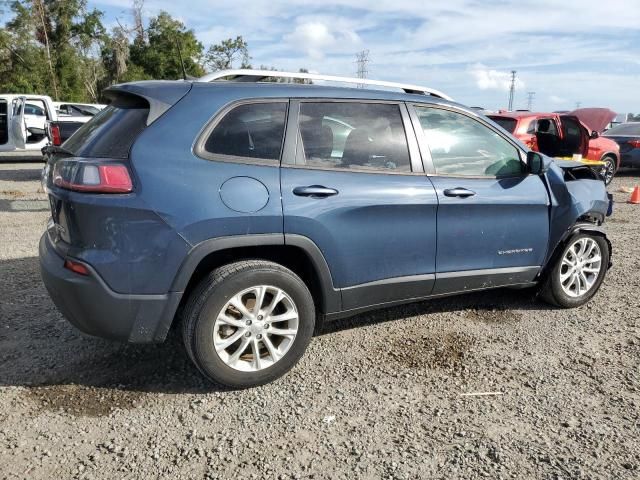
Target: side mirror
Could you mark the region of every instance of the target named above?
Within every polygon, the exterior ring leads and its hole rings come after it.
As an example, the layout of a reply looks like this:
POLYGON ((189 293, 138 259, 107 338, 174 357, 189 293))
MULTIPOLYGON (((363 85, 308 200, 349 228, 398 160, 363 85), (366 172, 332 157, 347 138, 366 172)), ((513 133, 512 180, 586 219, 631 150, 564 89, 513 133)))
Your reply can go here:
POLYGON ((528 170, 531 174, 538 175, 544 173, 546 170, 546 165, 544 159, 540 153, 533 151, 528 151, 527 154, 527 162, 528 170))
POLYGON ((600 135, 599 134, 597 131, 592 131, 590 135, 590 139, 595 139, 599 138, 600 135))

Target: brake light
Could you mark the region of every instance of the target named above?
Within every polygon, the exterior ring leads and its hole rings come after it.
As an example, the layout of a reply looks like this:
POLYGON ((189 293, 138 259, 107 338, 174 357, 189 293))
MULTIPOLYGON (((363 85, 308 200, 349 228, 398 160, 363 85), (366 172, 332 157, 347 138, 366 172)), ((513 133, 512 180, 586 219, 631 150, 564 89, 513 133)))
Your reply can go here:
POLYGON ((133 189, 131 177, 128 169, 125 165, 113 163, 95 163, 73 160, 60 160, 54 164, 53 179, 54 185, 64 189, 82 192, 95 193, 130 193, 133 189))
POLYGON ((55 146, 60 146, 62 143, 61 138, 60 129, 59 125, 50 125, 50 129, 49 127, 51 138, 52 144, 55 146))
POLYGON ((631 140, 627 142, 634 148, 640 148, 640 140, 631 140))
POLYGON ((73 272, 82 275, 87 276, 89 275, 89 271, 87 267, 81 263, 72 261, 73 260, 66 259, 64 263, 64 268, 65 268, 73 272))

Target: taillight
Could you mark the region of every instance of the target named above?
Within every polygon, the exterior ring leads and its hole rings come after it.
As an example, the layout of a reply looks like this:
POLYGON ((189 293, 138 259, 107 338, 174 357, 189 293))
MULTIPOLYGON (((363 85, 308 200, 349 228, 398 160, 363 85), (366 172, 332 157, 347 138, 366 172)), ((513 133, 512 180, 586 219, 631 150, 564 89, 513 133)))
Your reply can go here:
POLYGON ((50 125, 49 127, 52 144, 55 146, 60 146, 62 143, 61 138, 60 129, 59 125, 50 125))
POLYGON ((82 192, 99 193, 128 193, 133 190, 131 177, 128 169, 125 165, 116 163, 103 163, 72 160, 59 160, 54 164, 53 175, 53 184, 64 189, 82 192))
POLYGON ((627 142, 634 148, 640 148, 640 140, 631 140, 627 142))

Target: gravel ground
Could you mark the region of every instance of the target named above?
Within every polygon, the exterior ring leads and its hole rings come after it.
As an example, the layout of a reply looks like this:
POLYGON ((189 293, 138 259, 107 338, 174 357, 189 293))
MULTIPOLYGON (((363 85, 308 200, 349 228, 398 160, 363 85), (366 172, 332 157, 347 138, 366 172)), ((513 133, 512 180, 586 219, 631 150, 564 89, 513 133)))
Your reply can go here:
MULTIPOLYGON (((160 478, 541 478, 545 479, 640 478, 640 206, 625 204, 629 194, 614 193, 617 203, 608 227, 614 248, 613 266, 599 294, 589 305, 573 310, 550 309, 527 291, 498 290, 389 309, 330 324, 314 339, 301 363, 283 379, 263 387, 242 391, 218 391, 206 383, 189 362, 176 332, 162 345, 121 345, 86 336, 69 325, 56 310, 41 283, 37 262, 37 242, 48 217, 46 198, 39 188, 39 164, 0 165, 0 478, 160 478), (474 392, 502 392, 492 396, 462 396, 474 392)), ((621 172, 609 190, 640 183, 637 172, 621 172)))

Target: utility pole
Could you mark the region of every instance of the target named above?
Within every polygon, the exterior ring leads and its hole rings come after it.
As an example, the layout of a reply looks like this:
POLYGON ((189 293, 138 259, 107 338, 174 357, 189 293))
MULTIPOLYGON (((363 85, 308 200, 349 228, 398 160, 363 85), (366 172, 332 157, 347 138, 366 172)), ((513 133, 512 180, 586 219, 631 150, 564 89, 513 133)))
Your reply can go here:
POLYGON ((516 71, 512 69, 511 74, 511 78, 510 91, 509 96, 508 111, 512 111, 513 109, 513 104, 515 89, 516 71))
POLYGON ((579 101, 577 102, 576 103, 576 110, 580 108, 581 106, 581 102, 579 101))
MULTIPOLYGON (((357 78, 366 79, 368 74, 368 70, 367 66, 369 62, 369 49, 360 51, 356 54, 357 72, 357 78)), ((364 84, 359 84, 358 87, 363 89, 364 84)))
POLYGON ((533 102, 535 95, 536 92, 532 91, 528 92, 527 93, 528 98, 527 103, 527 110, 531 111, 532 110, 533 102))

